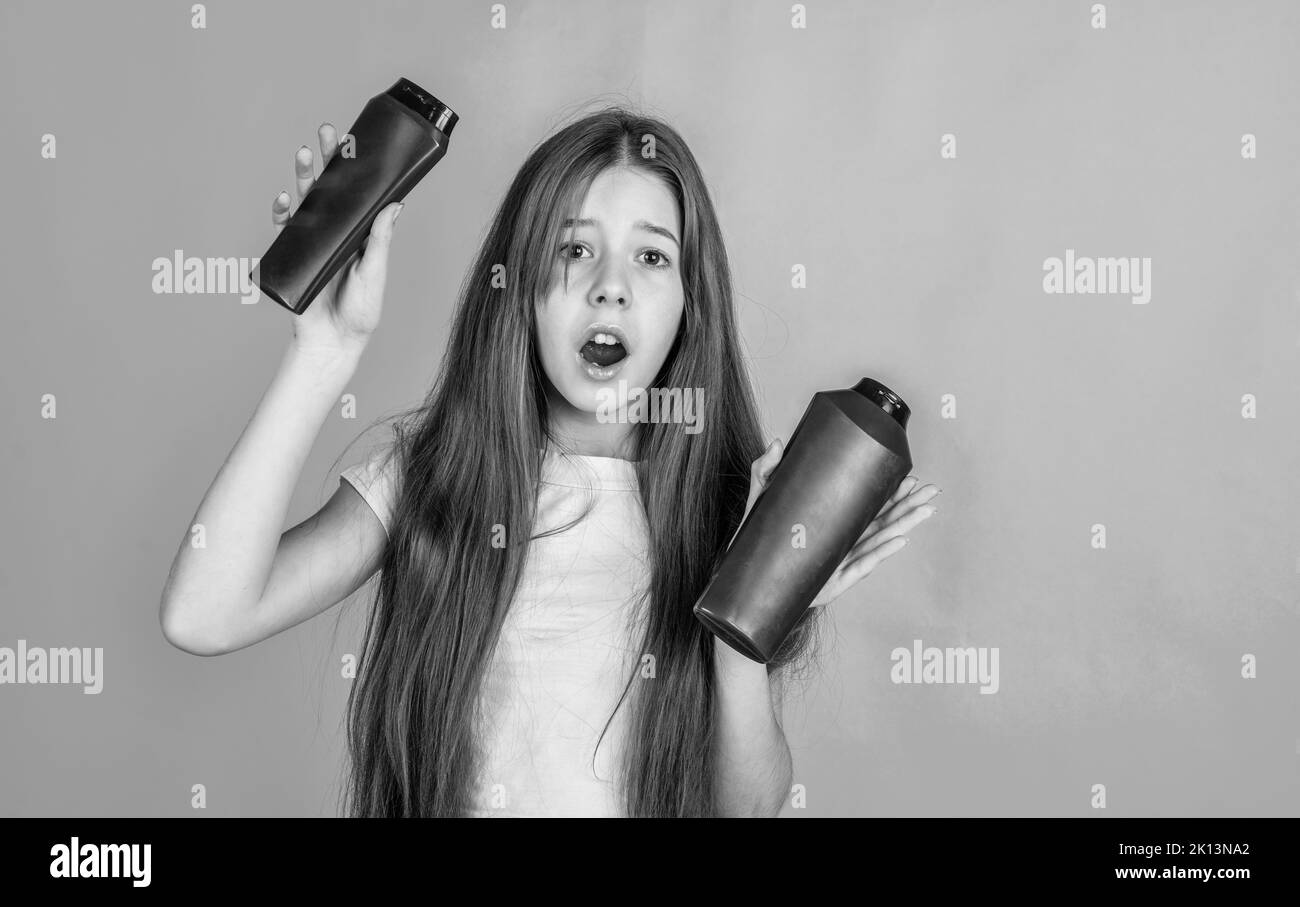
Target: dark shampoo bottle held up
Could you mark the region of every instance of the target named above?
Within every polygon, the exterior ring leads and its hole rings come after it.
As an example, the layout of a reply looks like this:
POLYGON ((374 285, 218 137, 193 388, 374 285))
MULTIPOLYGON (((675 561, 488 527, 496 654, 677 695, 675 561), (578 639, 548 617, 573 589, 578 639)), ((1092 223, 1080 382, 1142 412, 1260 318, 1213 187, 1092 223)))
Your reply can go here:
POLYGON ((459 116, 433 95, 403 77, 387 91, 371 98, 288 222, 260 260, 251 277, 265 294, 295 314, 301 314, 335 275, 360 250, 378 213, 391 203, 401 201, 446 153, 452 131, 459 116))
POLYGON ((711 632, 737 651, 758 662, 770 662, 846 555, 911 470, 912 460, 905 429, 911 411, 900 397, 880 382, 865 377, 850 389, 817 392, 793 433, 780 460, 718 565, 694 608, 694 614, 711 632))

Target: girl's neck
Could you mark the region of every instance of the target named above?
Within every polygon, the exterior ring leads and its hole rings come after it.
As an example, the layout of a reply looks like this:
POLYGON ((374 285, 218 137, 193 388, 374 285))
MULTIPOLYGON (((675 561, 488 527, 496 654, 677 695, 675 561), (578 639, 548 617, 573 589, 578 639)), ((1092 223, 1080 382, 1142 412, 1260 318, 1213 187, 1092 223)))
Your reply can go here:
POLYGON ((549 429, 555 445, 565 451, 576 455, 634 460, 636 456, 633 433, 625 430, 633 427, 628 425, 605 425, 585 426, 566 423, 557 424, 553 419, 549 429), (625 429, 620 433, 608 432, 612 428, 625 429))
POLYGON ((594 414, 577 410, 552 388, 548 393, 548 427, 555 444, 564 450, 580 456, 605 457, 630 460, 635 460, 636 425, 624 422, 601 423, 594 414))

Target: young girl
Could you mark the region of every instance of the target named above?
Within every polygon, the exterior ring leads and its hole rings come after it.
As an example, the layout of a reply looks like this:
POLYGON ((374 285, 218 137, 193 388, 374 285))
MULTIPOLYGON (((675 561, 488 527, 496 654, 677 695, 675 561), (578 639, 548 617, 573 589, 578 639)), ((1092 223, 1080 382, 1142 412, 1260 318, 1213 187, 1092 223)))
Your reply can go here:
MULTIPOLYGON (((710 635, 691 609, 782 452, 777 440, 765 450, 738 339, 727 258, 710 197, 695 159, 678 133, 661 121, 611 107, 562 129, 530 154, 509 188, 463 286, 441 370, 424 403, 393 424, 393 442, 344 473, 338 491, 318 513, 280 535, 289 499, 310 446, 378 324, 396 203, 376 217, 364 251, 300 317, 277 376, 198 509, 208 547, 181 546, 163 594, 161 622, 169 642, 204 656, 242 649, 326 610, 381 572, 347 709, 351 775, 347 810, 354 816, 775 816, 791 785, 790 753, 780 725, 782 673, 808 656, 819 610, 905 545, 907 532, 932 513, 936 488, 909 477, 876 517, 770 665, 750 661, 710 635), (601 400, 623 380, 629 389, 681 389, 699 406, 694 422, 610 420, 601 400)), ((305 145, 296 156, 299 198, 312 186, 314 157, 305 145)), ((277 230, 288 220, 290 197, 282 192, 272 207, 277 230)), ((326 162, 338 145, 328 123, 319 132, 326 162)))

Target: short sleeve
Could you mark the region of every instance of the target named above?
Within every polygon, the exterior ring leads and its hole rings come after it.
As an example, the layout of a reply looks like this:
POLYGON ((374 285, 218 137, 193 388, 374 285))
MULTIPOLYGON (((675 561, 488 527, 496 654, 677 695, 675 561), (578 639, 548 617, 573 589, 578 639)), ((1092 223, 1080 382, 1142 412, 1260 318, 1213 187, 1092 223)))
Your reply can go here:
POLYGON ((397 488, 396 475, 399 464, 396 454, 391 446, 384 446, 375 451, 364 460, 343 471, 339 477, 354 487, 374 512, 382 524, 386 534, 390 535, 397 488))

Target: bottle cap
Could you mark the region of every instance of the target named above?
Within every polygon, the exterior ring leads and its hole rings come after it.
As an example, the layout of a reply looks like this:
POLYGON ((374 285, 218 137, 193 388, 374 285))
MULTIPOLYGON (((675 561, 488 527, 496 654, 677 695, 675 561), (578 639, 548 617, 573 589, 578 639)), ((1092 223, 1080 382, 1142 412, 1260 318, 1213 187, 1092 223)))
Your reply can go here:
POLYGON ((388 90, 387 94, 430 122, 445 136, 449 137, 458 119, 458 115, 445 104, 416 84, 405 78, 401 78, 388 90))
POLYGON ((910 409, 900 397, 883 384, 873 379, 864 376, 852 389, 877 405, 895 420, 899 426, 905 430, 910 413, 910 409))

